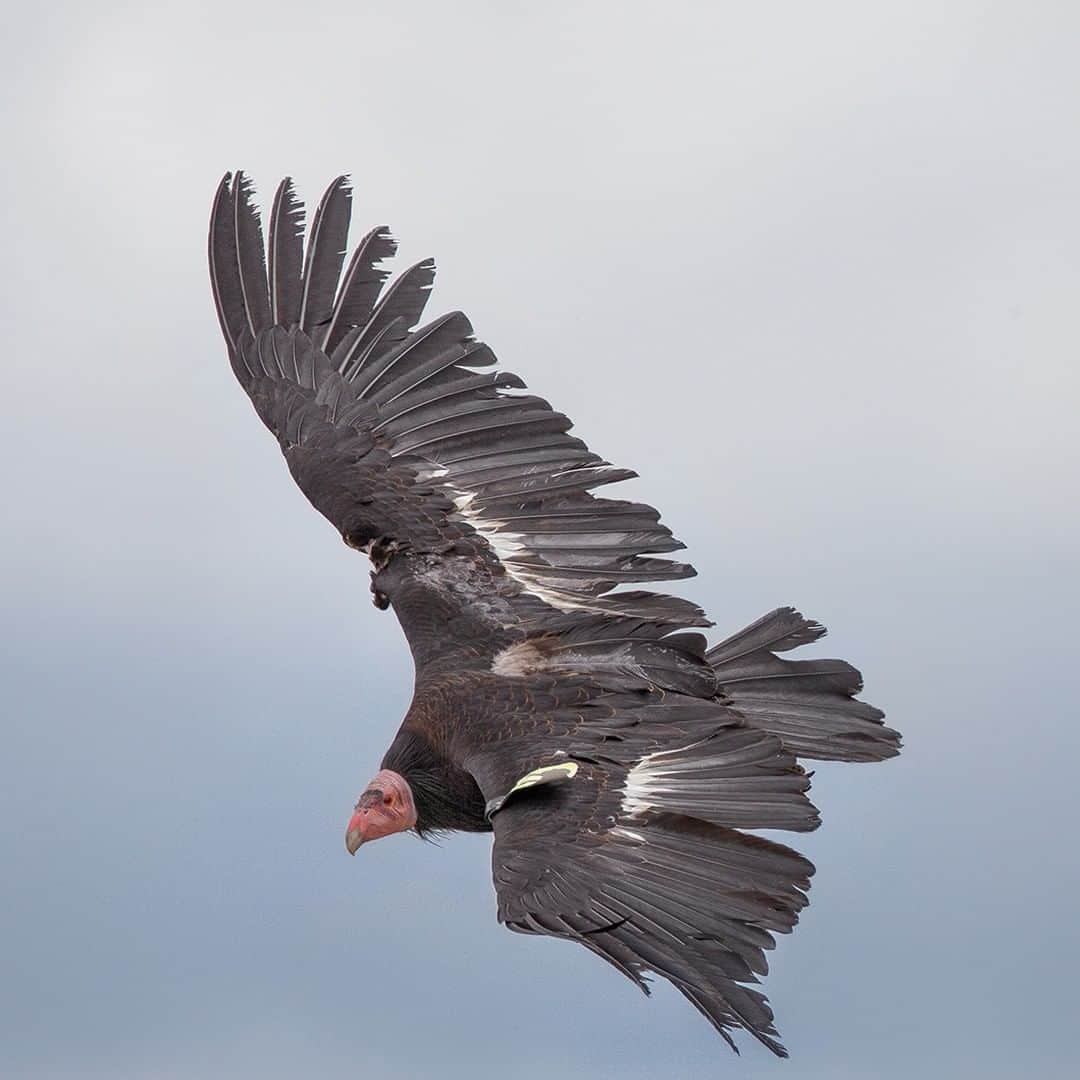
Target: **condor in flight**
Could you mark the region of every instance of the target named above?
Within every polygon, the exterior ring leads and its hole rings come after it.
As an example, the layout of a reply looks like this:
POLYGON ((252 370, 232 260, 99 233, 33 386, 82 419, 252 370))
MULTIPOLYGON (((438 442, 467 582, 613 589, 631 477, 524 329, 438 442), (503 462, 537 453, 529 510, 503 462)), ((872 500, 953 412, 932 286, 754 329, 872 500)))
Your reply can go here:
POLYGON ((649 505, 594 495, 593 490, 636 474, 609 464, 570 433, 571 421, 503 370, 460 311, 420 324, 435 270, 429 259, 412 266, 389 285, 383 264, 396 247, 385 226, 366 234, 345 266, 351 195, 346 177, 333 181, 304 234, 303 211, 289 179, 279 185, 270 214, 267 257, 250 181, 239 173, 222 181, 213 208, 208 252, 214 296, 233 371, 279 444, 295 482, 350 546, 371 558, 374 604, 393 608, 408 640, 416 669, 413 703, 346 827, 346 850, 399 831, 491 831, 499 919, 511 929, 578 941, 647 991, 648 972, 670 980, 734 1048, 731 1029, 743 1028, 778 1055, 785 1055, 759 982, 776 933, 790 932, 806 902, 812 865, 797 853, 750 830, 812 831, 820 822, 800 759, 876 762, 899 753, 899 736, 882 724, 883 712, 856 699, 861 675, 841 660, 784 660, 778 655, 822 637, 825 629, 785 607, 710 647, 697 628, 711 625, 697 605, 630 585, 686 578, 693 567, 661 557, 682 547, 649 505))

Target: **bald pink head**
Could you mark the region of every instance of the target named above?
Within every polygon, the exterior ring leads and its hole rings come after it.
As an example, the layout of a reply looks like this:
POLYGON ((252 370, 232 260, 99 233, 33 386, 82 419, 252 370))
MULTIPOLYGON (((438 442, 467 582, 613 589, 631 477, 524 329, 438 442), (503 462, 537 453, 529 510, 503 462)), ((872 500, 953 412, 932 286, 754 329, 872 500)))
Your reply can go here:
POLYGON ((394 771, 383 769, 373 778, 357 801, 346 831, 346 848, 350 854, 354 854, 361 844, 398 832, 408 830, 416 825, 417 815, 411 789, 403 777, 394 771))

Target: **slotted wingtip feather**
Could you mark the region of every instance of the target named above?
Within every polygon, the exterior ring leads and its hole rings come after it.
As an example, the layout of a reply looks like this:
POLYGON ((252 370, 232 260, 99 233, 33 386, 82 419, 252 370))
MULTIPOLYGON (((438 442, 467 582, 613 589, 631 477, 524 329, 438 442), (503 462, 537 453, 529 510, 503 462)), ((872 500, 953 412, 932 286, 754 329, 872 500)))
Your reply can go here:
POLYGON ((389 270, 382 265, 396 253, 397 243, 386 225, 380 225, 368 232, 356 247, 342 278, 323 346, 331 355, 348 333, 355 328, 365 326, 371 317, 383 286, 389 276, 389 270))
POLYGON ((233 222, 232 173, 226 172, 219 184, 212 207, 208 241, 208 257, 213 297, 222 332, 231 355, 236 355, 238 342, 246 321, 235 243, 235 231, 233 222))
POLYGON ((266 268, 266 262, 260 217, 254 203, 255 191, 253 181, 241 171, 237 169, 232 183, 234 239, 245 318, 250 334, 255 337, 271 323, 266 268))
POLYGON ((302 281, 304 218, 304 205, 297 197, 292 178, 287 176, 281 181, 275 194, 269 226, 269 280, 273 322, 288 328, 299 323, 299 316, 302 281))
POLYGON ((339 281, 346 252, 351 210, 352 187, 348 175, 340 175, 332 182, 324 193, 312 218, 304 262, 299 317, 299 325, 321 348, 327 325, 331 319, 339 281))
POLYGON ((411 329, 419 323, 428 300, 435 276, 435 261, 428 257, 409 267, 394 280, 379 299, 363 331, 358 345, 360 349, 367 349, 378 340, 379 350, 390 349, 404 340, 411 329))

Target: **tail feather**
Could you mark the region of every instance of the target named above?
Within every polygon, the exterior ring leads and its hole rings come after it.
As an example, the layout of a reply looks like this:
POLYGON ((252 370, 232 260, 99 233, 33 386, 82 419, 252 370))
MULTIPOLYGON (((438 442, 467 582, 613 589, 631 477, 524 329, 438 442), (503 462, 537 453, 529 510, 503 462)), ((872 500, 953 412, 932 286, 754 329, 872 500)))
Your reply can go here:
POLYGON ((716 675, 722 697, 755 727, 775 734, 796 757, 843 761, 880 761, 899 754, 900 734, 882 724, 884 712, 853 697, 863 688, 859 671, 843 661, 828 659, 793 661, 780 659, 776 654, 816 640, 825 634, 825 627, 804 617, 789 606, 770 613, 710 650, 706 655, 716 675))

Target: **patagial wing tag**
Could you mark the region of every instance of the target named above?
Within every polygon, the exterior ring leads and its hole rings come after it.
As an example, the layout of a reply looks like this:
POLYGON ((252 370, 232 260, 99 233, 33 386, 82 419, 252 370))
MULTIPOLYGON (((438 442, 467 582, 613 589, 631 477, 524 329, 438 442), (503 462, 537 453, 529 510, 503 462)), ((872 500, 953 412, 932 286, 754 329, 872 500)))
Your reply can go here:
POLYGON ((489 819, 516 793, 543 784, 551 784, 564 782, 574 777, 578 771, 579 765, 571 760, 559 763, 541 766, 533 770, 518 780, 508 792, 487 802, 485 809, 485 817, 489 819))

